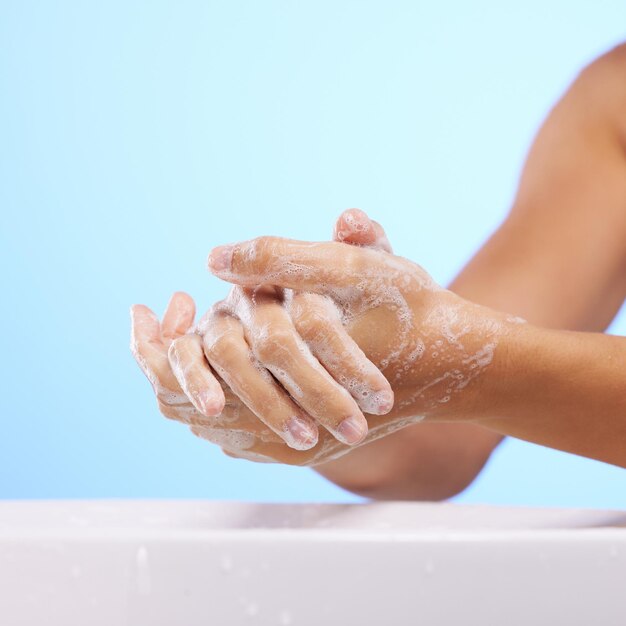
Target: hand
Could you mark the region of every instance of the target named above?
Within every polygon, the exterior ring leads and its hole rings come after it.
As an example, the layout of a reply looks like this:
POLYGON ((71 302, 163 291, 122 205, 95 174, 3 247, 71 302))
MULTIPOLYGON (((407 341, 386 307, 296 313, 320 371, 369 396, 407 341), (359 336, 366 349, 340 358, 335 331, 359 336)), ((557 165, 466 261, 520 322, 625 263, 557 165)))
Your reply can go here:
MULTIPOLYGON (((173 295, 161 325, 152 311, 141 305, 132 307, 133 327, 132 352, 152 383, 163 415, 193 426, 195 433, 221 445, 227 453, 235 454, 245 449, 245 459, 262 460, 259 449, 267 459, 306 465, 314 455, 294 455, 281 440, 287 441, 295 450, 314 446, 318 439, 316 423, 264 372, 259 362, 253 365, 242 331, 257 337, 256 348, 266 352, 274 373, 283 356, 276 354, 276 338, 280 336, 294 348, 289 370, 281 370, 293 395, 302 384, 306 392, 305 407, 348 445, 361 440, 367 431, 367 423, 359 408, 372 413, 388 411, 394 401, 389 384, 344 331, 337 312, 326 298, 312 294, 279 293, 268 290, 254 294, 236 287, 228 298, 210 311, 200 323, 195 334, 188 334, 194 317, 194 303, 188 295, 180 293, 173 295), (303 358, 308 346, 298 336, 281 302, 287 295, 291 309, 298 312, 297 325, 305 334, 313 352, 324 365, 326 370, 313 358, 303 358), (204 357, 199 333, 204 335, 205 352, 214 366, 254 411, 249 410, 219 377, 214 376, 204 357), (258 346, 258 332, 265 322, 273 325, 271 346, 258 346), (351 412, 360 420, 360 430, 341 429, 341 416, 351 412), (328 375, 329 371, 351 390, 354 399, 328 375), (316 392, 319 401, 311 399, 316 392), (243 327, 239 319, 247 320, 243 327)), ((386 250, 390 247, 382 228, 357 209, 344 212, 336 224, 335 239, 386 250)), ((321 448, 330 448, 325 431, 314 456, 319 457, 321 448)))
POLYGON ((393 410, 384 416, 369 418, 368 441, 425 418, 445 420, 470 420, 478 416, 476 403, 481 375, 490 364, 502 335, 522 321, 471 303, 438 286, 422 268, 407 260, 381 251, 335 243, 307 243, 268 237, 217 248, 210 254, 209 267, 215 275, 247 289, 270 284, 283 289, 298 289, 322 295, 332 300, 341 310, 346 329, 372 362, 379 366, 393 387, 396 399, 393 410))

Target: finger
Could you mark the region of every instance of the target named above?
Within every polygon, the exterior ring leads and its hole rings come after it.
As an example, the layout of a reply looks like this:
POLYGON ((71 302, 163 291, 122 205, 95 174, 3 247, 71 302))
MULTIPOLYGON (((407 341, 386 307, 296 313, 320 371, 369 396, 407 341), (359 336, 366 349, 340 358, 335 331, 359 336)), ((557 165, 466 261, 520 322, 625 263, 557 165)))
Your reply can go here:
POLYGON ((282 441, 278 443, 274 442, 268 444, 257 440, 253 440, 248 437, 248 433, 233 431, 218 431, 217 429, 203 426, 193 426, 189 429, 195 436, 220 446, 225 455, 234 459, 245 460, 262 463, 286 463, 294 465, 300 464, 313 451, 297 451, 287 446, 282 441), (246 445, 242 448, 240 436, 243 436, 246 445))
POLYGON ((216 433, 215 429, 200 425, 191 426, 192 433, 201 438, 221 446, 223 452, 229 457, 258 462, 270 462, 298 466, 313 466, 338 458, 353 449, 338 442, 327 432, 320 432, 320 441, 314 448, 304 451, 294 450, 281 441, 265 441, 257 438, 254 442, 249 440, 250 447, 242 448, 237 444, 234 448, 231 441, 226 441, 222 433, 216 433))
POLYGON ((239 311, 249 345, 258 361, 268 369, 306 412, 320 423, 340 441, 348 445, 358 444, 367 434, 367 422, 356 402, 344 388, 337 383, 312 354, 299 335, 282 303, 277 300, 273 288, 266 287, 255 290, 248 301, 249 306, 243 311, 243 299, 239 311))
POLYGON ((131 351, 135 359, 153 387, 161 413, 168 418, 187 423, 194 423, 199 416, 182 391, 170 367, 166 348, 162 341, 159 321, 155 314, 147 307, 143 305, 132 305, 131 310, 131 351))
POLYGON ((289 311, 297 332, 307 344, 313 354, 335 380, 349 392, 362 410, 368 414, 381 415, 388 413, 393 406, 394 395, 390 384, 377 367, 370 361, 344 328, 338 309, 330 299, 315 294, 301 293, 293 296, 289 305, 289 311))
POLYGON ((232 283, 250 287, 266 284, 272 284, 280 287, 325 294, 349 293, 357 288, 361 294, 375 295, 381 288, 380 280, 385 284, 400 270, 407 272, 402 260, 375 250, 333 242, 321 243, 311 243, 272 237, 261 237, 253 240, 214 248, 208 259, 209 270, 217 276, 232 283))
POLYGON ((155 372, 163 363, 164 352, 159 321, 154 312, 144 305, 133 305, 130 310, 131 322, 131 332, 130 349, 136 361, 146 376, 154 386, 158 381, 155 372))
POLYGON ((131 351, 142 341, 146 341, 156 343, 161 343, 161 334, 159 321, 155 313, 145 305, 137 304, 131 306, 130 310, 131 324, 131 351))
POLYGON ((213 374, 205 357, 201 337, 195 334, 188 334, 179 337, 171 343, 168 353, 169 363, 180 386, 184 392, 198 411, 208 417, 219 416, 225 407, 225 397, 221 385, 213 374))
MULTIPOLYGON (((257 441, 246 432, 233 430, 224 430, 203 426, 192 426, 190 429, 192 433, 198 437, 220 446, 225 455, 235 459, 240 459, 263 463, 275 463, 279 461, 258 451, 260 449, 264 449, 263 444, 257 441)), ((302 452, 297 452, 286 446, 284 442, 280 442, 279 446, 281 450, 287 450, 296 454, 302 454, 302 452)))
MULTIPOLYGON (((268 456, 253 452, 243 453, 235 453, 230 451, 226 448, 222 448, 222 452, 227 456, 234 459, 251 461, 261 463, 277 463, 278 461, 268 456)), ((203 437, 203 434, 198 436, 203 437)))
POLYGON ((392 249, 385 232, 381 225, 373 220, 371 220, 365 212, 359 209, 348 209, 339 216, 334 228, 333 239, 336 241, 346 243, 353 245, 359 245, 381 250, 392 253, 392 249))
POLYGON ((193 322, 195 315, 195 304, 191 296, 183 292, 175 292, 172 296, 168 304, 161 323, 161 331, 163 339, 173 339, 186 333, 193 322))
POLYGON ((300 450, 309 449, 317 443, 318 433, 315 423, 309 418, 303 415, 301 410, 252 355, 243 333, 243 329, 239 321, 223 313, 216 313, 210 323, 204 336, 204 352, 210 364, 232 390, 255 415, 285 441, 290 447, 300 450))

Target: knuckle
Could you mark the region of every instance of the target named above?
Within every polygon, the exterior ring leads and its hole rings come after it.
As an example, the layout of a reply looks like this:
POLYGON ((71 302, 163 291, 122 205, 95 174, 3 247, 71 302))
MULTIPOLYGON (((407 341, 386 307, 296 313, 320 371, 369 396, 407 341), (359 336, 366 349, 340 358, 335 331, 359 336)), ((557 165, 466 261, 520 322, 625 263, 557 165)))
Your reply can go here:
POLYGON ((302 311, 301 314, 294 318, 294 324, 298 333, 306 340, 309 341, 316 339, 322 328, 326 326, 327 322, 317 311, 313 310, 302 311))
POLYGON ((218 361, 222 361, 226 357, 230 355, 239 348, 239 342, 237 337, 231 332, 227 331, 219 334, 214 337, 205 337, 205 352, 208 358, 218 361))
POLYGON ((190 359, 197 350, 198 346, 199 338, 197 335, 184 335, 173 340, 169 348, 168 353, 170 359, 174 358, 180 361, 186 361, 190 359))
POLYGON ((255 338, 254 345, 254 352, 256 357, 263 362, 281 362, 283 359, 282 355, 289 353, 293 353, 297 350, 296 343, 293 332, 287 329, 281 328, 270 328, 261 333, 255 338))
POLYGON ((264 271, 271 263, 274 257, 275 243, 276 237, 262 236, 253 239, 243 245, 237 247, 234 253, 233 266, 247 268, 253 267, 260 272, 264 271))
POLYGON ((196 333, 203 337, 208 331, 209 333, 215 322, 216 318, 230 309, 229 304, 230 292, 226 299, 214 303, 199 320, 196 325, 196 333))
POLYGON ((186 337, 180 337, 172 341, 168 350, 168 356, 170 360, 181 360, 186 352, 185 348, 185 342, 182 340, 186 337))
POLYGON ((336 306, 326 297, 315 294, 305 293, 294 297, 290 310, 290 315, 298 333, 305 338, 311 338, 316 336, 320 330, 333 325, 339 318, 339 313, 336 306))
POLYGON ((305 340, 310 341, 319 338, 320 334, 327 336, 332 333, 333 321, 319 309, 310 309, 302 312, 293 322, 298 332, 305 340))
POLYGON ((271 236, 261 236, 251 240, 251 249, 250 254, 255 256, 255 258, 262 258, 272 254, 274 248, 276 243, 276 238, 271 236))
POLYGON ((330 304, 330 300, 326 297, 321 295, 308 292, 300 292, 293 295, 290 301, 290 310, 294 316, 295 316, 312 311, 319 311, 326 310, 330 304))

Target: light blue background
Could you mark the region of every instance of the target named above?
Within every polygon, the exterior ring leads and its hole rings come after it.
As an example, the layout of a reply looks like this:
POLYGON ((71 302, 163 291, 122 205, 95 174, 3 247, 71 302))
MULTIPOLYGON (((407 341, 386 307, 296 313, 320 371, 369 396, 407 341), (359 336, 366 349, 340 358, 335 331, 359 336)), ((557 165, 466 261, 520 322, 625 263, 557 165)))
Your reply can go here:
MULTIPOLYGON (((183 289, 195 296, 202 311, 227 290, 204 270, 206 253, 217 244, 268 233, 312 240, 328 239, 334 219, 343 208, 361 206, 385 224, 398 253, 422 263, 441 282, 449 281, 507 212, 528 144, 546 112, 583 64, 626 36, 625 2, 367 2, 363 1, 81 2, 0 1, 0 182, 3 357, 1 367, 0 498, 112 497, 188 497, 297 501, 346 501, 355 499, 308 470, 236 462, 158 414, 150 389, 128 352, 128 306, 138 301, 162 311, 172 290, 183 289)), ((623 507, 626 502, 626 471, 522 443, 509 441, 497 452, 484 474, 459 500, 475 502, 623 507)), ((626 335, 626 321, 622 316, 613 329, 626 335)))

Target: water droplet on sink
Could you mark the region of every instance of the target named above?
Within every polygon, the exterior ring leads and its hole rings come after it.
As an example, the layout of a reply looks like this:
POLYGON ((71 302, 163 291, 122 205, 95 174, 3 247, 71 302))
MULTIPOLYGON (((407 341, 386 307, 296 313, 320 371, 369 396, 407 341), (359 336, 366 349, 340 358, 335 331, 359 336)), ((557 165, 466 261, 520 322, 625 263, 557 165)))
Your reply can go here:
POLYGON ((136 555, 137 590, 140 595, 150 595, 151 591, 151 576, 148 549, 142 544, 138 549, 136 555))

